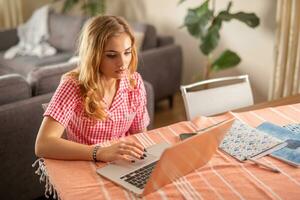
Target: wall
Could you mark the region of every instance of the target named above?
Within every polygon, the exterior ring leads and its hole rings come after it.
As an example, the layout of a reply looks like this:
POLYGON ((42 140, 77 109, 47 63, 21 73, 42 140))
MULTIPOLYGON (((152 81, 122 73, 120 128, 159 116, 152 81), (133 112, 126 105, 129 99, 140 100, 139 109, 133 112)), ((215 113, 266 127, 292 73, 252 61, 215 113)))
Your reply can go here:
POLYGON ((20 0, 22 1, 23 15, 25 20, 29 18, 31 16, 35 9, 36 9, 44 5, 53 1, 54 0, 37 0, 39 1, 35 0, 20 0))

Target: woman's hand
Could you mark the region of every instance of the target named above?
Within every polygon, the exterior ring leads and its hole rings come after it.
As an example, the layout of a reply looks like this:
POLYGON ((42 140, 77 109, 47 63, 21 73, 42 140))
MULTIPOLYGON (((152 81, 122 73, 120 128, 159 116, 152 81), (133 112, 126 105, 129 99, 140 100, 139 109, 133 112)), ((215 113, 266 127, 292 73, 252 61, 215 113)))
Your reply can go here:
POLYGON ((103 147, 98 150, 97 155, 97 160, 100 160, 104 162, 109 162, 117 160, 124 160, 130 162, 134 162, 134 158, 139 159, 144 159, 146 156, 145 152, 144 147, 137 143, 136 142, 123 140, 116 143, 108 147, 103 147))

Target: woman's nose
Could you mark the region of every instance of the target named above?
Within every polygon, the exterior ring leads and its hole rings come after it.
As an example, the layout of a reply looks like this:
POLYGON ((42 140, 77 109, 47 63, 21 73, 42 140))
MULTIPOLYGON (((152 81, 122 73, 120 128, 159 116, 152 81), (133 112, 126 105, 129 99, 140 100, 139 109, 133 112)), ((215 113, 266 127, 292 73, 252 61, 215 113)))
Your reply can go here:
POLYGON ((121 57, 120 55, 117 63, 118 67, 123 68, 126 62, 125 58, 126 59, 125 57, 121 55, 121 57))

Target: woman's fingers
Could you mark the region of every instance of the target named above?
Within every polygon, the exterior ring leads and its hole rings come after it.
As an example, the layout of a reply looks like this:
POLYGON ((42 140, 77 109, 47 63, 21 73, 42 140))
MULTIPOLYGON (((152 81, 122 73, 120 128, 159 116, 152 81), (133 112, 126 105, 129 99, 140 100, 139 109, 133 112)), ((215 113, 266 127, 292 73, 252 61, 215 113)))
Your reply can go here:
POLYGON ((126 141, 122 141, 119 146, 119 153, 122 154, 134 157, 138 159, 142 159, 147 156, 146 155, 143 149, 145 149, 142 146, 134 142, 126 141))
POLYGON ((144 147, 138 143, 130 141, 125 141, 125 143, 129 146, 135 147, 136 148, 143 152, 144 152, 144 147))
POLYGON ((121 155, 125 155, 133 157, 138 159, 142 159, 146 156, 145 155, 136 153, 136 152, 129 150, 124 149, 120 149, 119 152, 121 155))
POLYGON ((124 143, 124 147, 127 149, 129 149, 136 152, 140 152, 140 154, 142 154, 146 151, 144 151, 144 147, 141 145, 135 142, 129 141, 123 141, 124 143))
POLYGON ((131 158, 127 156, 123 155, 118 155, 117 158, 117 160, 123 160, 127 162, 133 162, 135 161, 131 158))
POLYGON ((137 154, 141 155, 140 156, 144 154, 144 151, 143 151, 136 147, 134 146, 126 145, 120 148, 120 149, 134 152, 137 154))
POLYGON ((147 156, 145 153, 143 146, 135 142, 131 141, 128 141, 122 140, 108 147, 103 147, 101 151, 98 151, 99 156, 98 154, 99 159, 105 162, 108 162, 116 160, 124 160, 130 162, 134 162, 136 158, 137 159, 143 159, 147 156))

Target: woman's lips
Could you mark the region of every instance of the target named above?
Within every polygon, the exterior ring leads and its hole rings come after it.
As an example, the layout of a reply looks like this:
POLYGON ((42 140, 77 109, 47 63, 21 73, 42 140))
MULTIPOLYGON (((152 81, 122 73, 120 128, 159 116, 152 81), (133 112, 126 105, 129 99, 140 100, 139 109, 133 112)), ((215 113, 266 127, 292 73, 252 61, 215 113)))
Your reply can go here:
POLYGON ((121 74, 127 73, 126 72, 126 70, 117 70, 116 73, 121 74))

